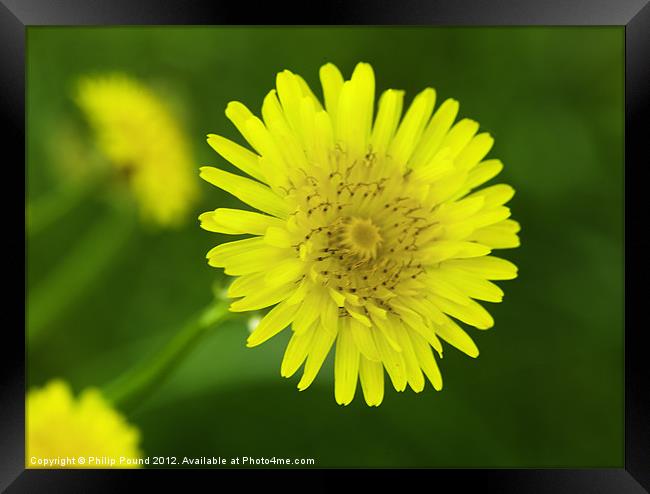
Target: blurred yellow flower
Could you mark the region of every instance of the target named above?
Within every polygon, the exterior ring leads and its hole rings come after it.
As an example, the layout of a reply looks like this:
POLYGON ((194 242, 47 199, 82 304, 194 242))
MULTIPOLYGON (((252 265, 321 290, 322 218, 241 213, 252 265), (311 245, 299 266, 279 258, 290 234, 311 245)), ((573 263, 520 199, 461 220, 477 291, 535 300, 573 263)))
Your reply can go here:
POLYGON ((104 154, 128 180, 145 219, 163 226, 175 225, 184 220, 198 193, 198 188, 192 169, 192 156, 184 135, 167 105, 146 86, 138 81, 122 73, 102 76, 86 77, 79 81, 75 100, 86 116, 94 130, 99 147, 104 154))
POLYGON ((86 142, 81 127, 71 119, 65 119, 60 117, 57 121, 57 125, 52 128, 45 142, 49 160, 53 166, 53 170, 61 181, 67 185, 80 186, 87 184, 100 174, 107 164, 101 153, 86 142))
POLYGON ((26 467, 31 468, 136 468, 140 466, 139 431, 133 426, 104 399, 98 390, 88 389, 82 392, 79 398, 75 399, 68 385, 60 380, 53 380, 42 388, 32 390, 28 393, 26 403, 26 467))
POLYGON ((389 89, 381 95, 374 123, 375 81, 372 66, 360 62, 347 82, 333 64, 324 65, 319 72, 324 94, 324 107, 301 77, 286 70, 277 75, 275 88, 264 98, 261 121, 240 102, 230 102, 225 112, 255 152, 217 135, 208 135, 208 143, 222 156, 254 179, 241 177, 213 167, 201 167, 201 178, 232 194, 260 212, 221 208, 200 215, 202 228, 224 234, 250 234, 254 237, 218 245, 206 254, 211 266, 225 268, 225 274, 239 277, 231 284, 228 295, 240 299, 232 303, 231 311, 249 311, 274 306, 249 335, 248 346, 258 346, 290 325, 293 331, 281 367, 281 375, 289 377, 305 364, 298 388, 304 391, 313 381, 334 344, 335 400, 344 406, 353 400, 359 379, 368 405, 378 406, 384 398, 384 368, 396 390, 403 391, 408 384, 415 392, 423 391, 426 376, 438 391, 443 383, 432 349, 442 357, 442 339, 474 358, 479 349, 455 320, 486 330, 495 324, 489 312, 474 300, 501 302, 504 292, 489 280, 515 279, 518 269, 510 262, 490 255, 493 250, 519 246, 519 224, 510 218, 510 209, 504 205, 515 193, 511 186, 502 184, 476 189, 499 173, 503 166, 497 159, 484 160, 494 141, 488 133, 478 133, 479 124, 467 118, 454 123, 460 106, 453 98, 445 101, 434 111, 436 92, 430 87, 418 94, 402 118, 404 91, 389 89))

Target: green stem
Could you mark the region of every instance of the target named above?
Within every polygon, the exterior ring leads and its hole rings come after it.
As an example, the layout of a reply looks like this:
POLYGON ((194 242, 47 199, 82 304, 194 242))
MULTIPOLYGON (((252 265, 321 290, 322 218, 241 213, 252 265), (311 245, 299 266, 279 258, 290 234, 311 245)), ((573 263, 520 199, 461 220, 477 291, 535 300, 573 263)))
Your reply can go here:
POLYGON ((160 351, 151 356, 145 361, 128 370, 104 388, 104 395, 118 407, 124 410, 131 409, 138 404, 161 384, 170 373, 177 367, 209 330, 232 315, 228 310, 228 301, 218 300, 190 320, 185 325, 160 351))
POLYGON ((93 224, 87 232, 76 243, 62 260, 55 265, 47 276, 34 287, 28 287, 27 326, 30 340, 41 338, 49 326, 59 318, 88 287, 110 264, 129 238, 134 224, 134 219, 128 211, 114 209, 106 217, 93 224))

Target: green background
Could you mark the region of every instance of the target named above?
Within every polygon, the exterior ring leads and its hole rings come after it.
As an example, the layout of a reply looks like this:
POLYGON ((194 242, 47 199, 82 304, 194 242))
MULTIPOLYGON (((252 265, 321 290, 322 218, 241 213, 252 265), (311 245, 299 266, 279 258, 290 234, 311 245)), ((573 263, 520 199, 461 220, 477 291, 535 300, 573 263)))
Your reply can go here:
MULTIPOLYGON (((512 184, 518 192, 510 204, 514 218, 522 223, 522 247, 498 253, 520 266, 519 279, 500 283, 507 294, 502 304, 487 304, 497 323, 487 332, 469 330, 482 352, 476 361, 447 346, 441 365, 445 389, 398 393, 387 385, 385 401, 379 408, 367 408, 359 390, 353 404, 342 408, 334 402, 331 355, 313 386, 303 393, 295 389, 300 373, 289 380, 280 377, 279 368, 288 333, 254 349, 245 349, 246 323, 241 321, 226 324, 209 334, 162 386, 127 414, 142 431, 145 454, 316 458, 316 466, 525 467, 619 467, 623 465, 623 29, 617 28, 45 28, 28 28, 28 174, 28 206, 45 201, 55 205, 67 187, 59 169, 69 155, 57 147, 57 131, 69 124, 83 129, 83 120, 71 101, 72 85, 79 75, 119 70, 133 75, 156 87, 174 107, 192 145, 197 168, 205 164, 228 166, 205 142, 207 132, 241 140, 223 114, 228 100, 241 100, 259 115, 263 95, 274 85, 275 73, 287 68, 302 75, 319 96, 318 67, 331 60, 348 76, 358 60, 373 64, 379 92, 391 87, 407 90, 407 101, 427 85, 437 89, 438 103, 449 96, 461 101, 460 117, 472 117, 497 139, 490 156, 500 158, 506 167, 495 181, 512 184)), ((238 202, 206 183, 200 183, 202 198, 183 228, 171 231, 153 231, 114 213, 110 203, 121 199, 118 193, 90 195, 59 222, 28 238, 29 322, 41 318, 42 331, 28 333, 28 380, 30 387, 59 376, 69 381, 75 390, 107 384, 132 365, 157 351, 211 299, 211 284, 223 274, 207 265, 203 254, 225 237, 198 229, 198 213, 238 202), (39 305, 31 297, 40 289, 39 305)))

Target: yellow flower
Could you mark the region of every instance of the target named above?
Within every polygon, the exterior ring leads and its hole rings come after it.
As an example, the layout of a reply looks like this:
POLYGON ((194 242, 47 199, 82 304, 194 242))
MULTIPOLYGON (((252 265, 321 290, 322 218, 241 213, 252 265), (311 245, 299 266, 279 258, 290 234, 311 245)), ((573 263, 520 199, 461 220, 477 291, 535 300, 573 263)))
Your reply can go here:
POLYGON ((78 400, 74 398, 68 385, 61 380, 52 380, 43 388, 32 390, 27 394, 26 413, 26 467, 31 468, 107 468, 111 467, 126 468, 139 467, 138 460, 141 456, 138 430, 127 422, 125 418, 112 408, 95 388, 83 391, 78 400))
POLYGON ((128 180, 139 205, 144 218, 162 226, 173 226, 184 220, 197 195, 198 189, 192 170, 192 157, 188 145, 169 108, 150 90, 143 84, 122 74, 114 74, 106 76, 88 77, 79 80, 76 102, 83 111, 94 130, 101 151, 128 180))
POLYGON ((367 405, 380 405, 384 395, 384 368, 396 390, 403 391, 407 384, 417 393, 424 389, 424 374, 438 391, 443 382, 431 348, 442 356, 441 338, 474 358, 479 354, 476 345, 455 320, 483 329, 493 327, 493 318, 475 299, 500 303, 504 292, 489 280, 515 279, 518 270, 511 262, 489 255, 493 249, 518 247, 519 224, 509 218, 510 210, 503 205, 515 194, 510 186, 501 184, 473 191, 503 169, 500 160, 483 160, 494 142, 488 133, 477 133, 479 124, 466 118, 454 124, 459 106, 454 99, 445 100, 433 114, 436 92, 429 87, 416 96, 401 122, 403 91, 390 89, 383 93, 373 122, 375 84, 372 66, 360 62, 347 82, 332 63, 320 68, 325 110, 301 77, 285 70, 277 75, 276 88, 264 98, 261 121, 239 102, 230 102, 225 113, 256 152, 215 135, 208 135, 208 143, 223 157, 256 180, 247 179, 212 167, 201 167, 201 177, 264 213, 221 208, 199 216, 203 229, 226 234, 250 234, 254 237, 218 245, 206 254, 211 266, 224 267, 226 274, 238 277, 229 288, 230 297, 242 297, 231 304, 231 311, 256 310, 274 305, 248 338, 248 346, 257 346, 291 325, 293 332, 281 366, 281 374, 289 378, 304 363, 304 372, 297 388, 304 390, 311 384, 334 343, 335 400, 341 405, 352 402, 359 378, 367 405))

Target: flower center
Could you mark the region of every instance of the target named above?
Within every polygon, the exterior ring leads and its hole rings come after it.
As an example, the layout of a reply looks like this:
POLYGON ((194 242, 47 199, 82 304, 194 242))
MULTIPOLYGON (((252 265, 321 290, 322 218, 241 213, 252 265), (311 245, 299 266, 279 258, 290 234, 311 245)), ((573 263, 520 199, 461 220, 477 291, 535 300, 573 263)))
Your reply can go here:
POLYGON ((434 203, 419 183, 409 179, 409 173, 390 173, 389 158, 368 155, 362 160, 349 161, 342 151, 332 152, 331 161, 326 167, 314 167, 307 171, 299 169, 284 189, 288 198, 295 205, 289 221, 291 226, 300 236, 294 247, 300 259, 312 262, 309 275, 314 282, 342 294, 362 314, 368 316, 365 306, 369 303, 386 311, 393 311, 388 301, 399 293, 410 293, 422 287, 420 279, 424 272, 422 247, 428 245, 441 234, 441 226, 432 217, 434 203))
POLYGON ((378 248, 381 244, 383 240, 378 227, 371 220, 357 217, 350 217, 343 228, 342 242, 352 255, 356 255, 362 259, 366 260, 376 258, 378 248))

